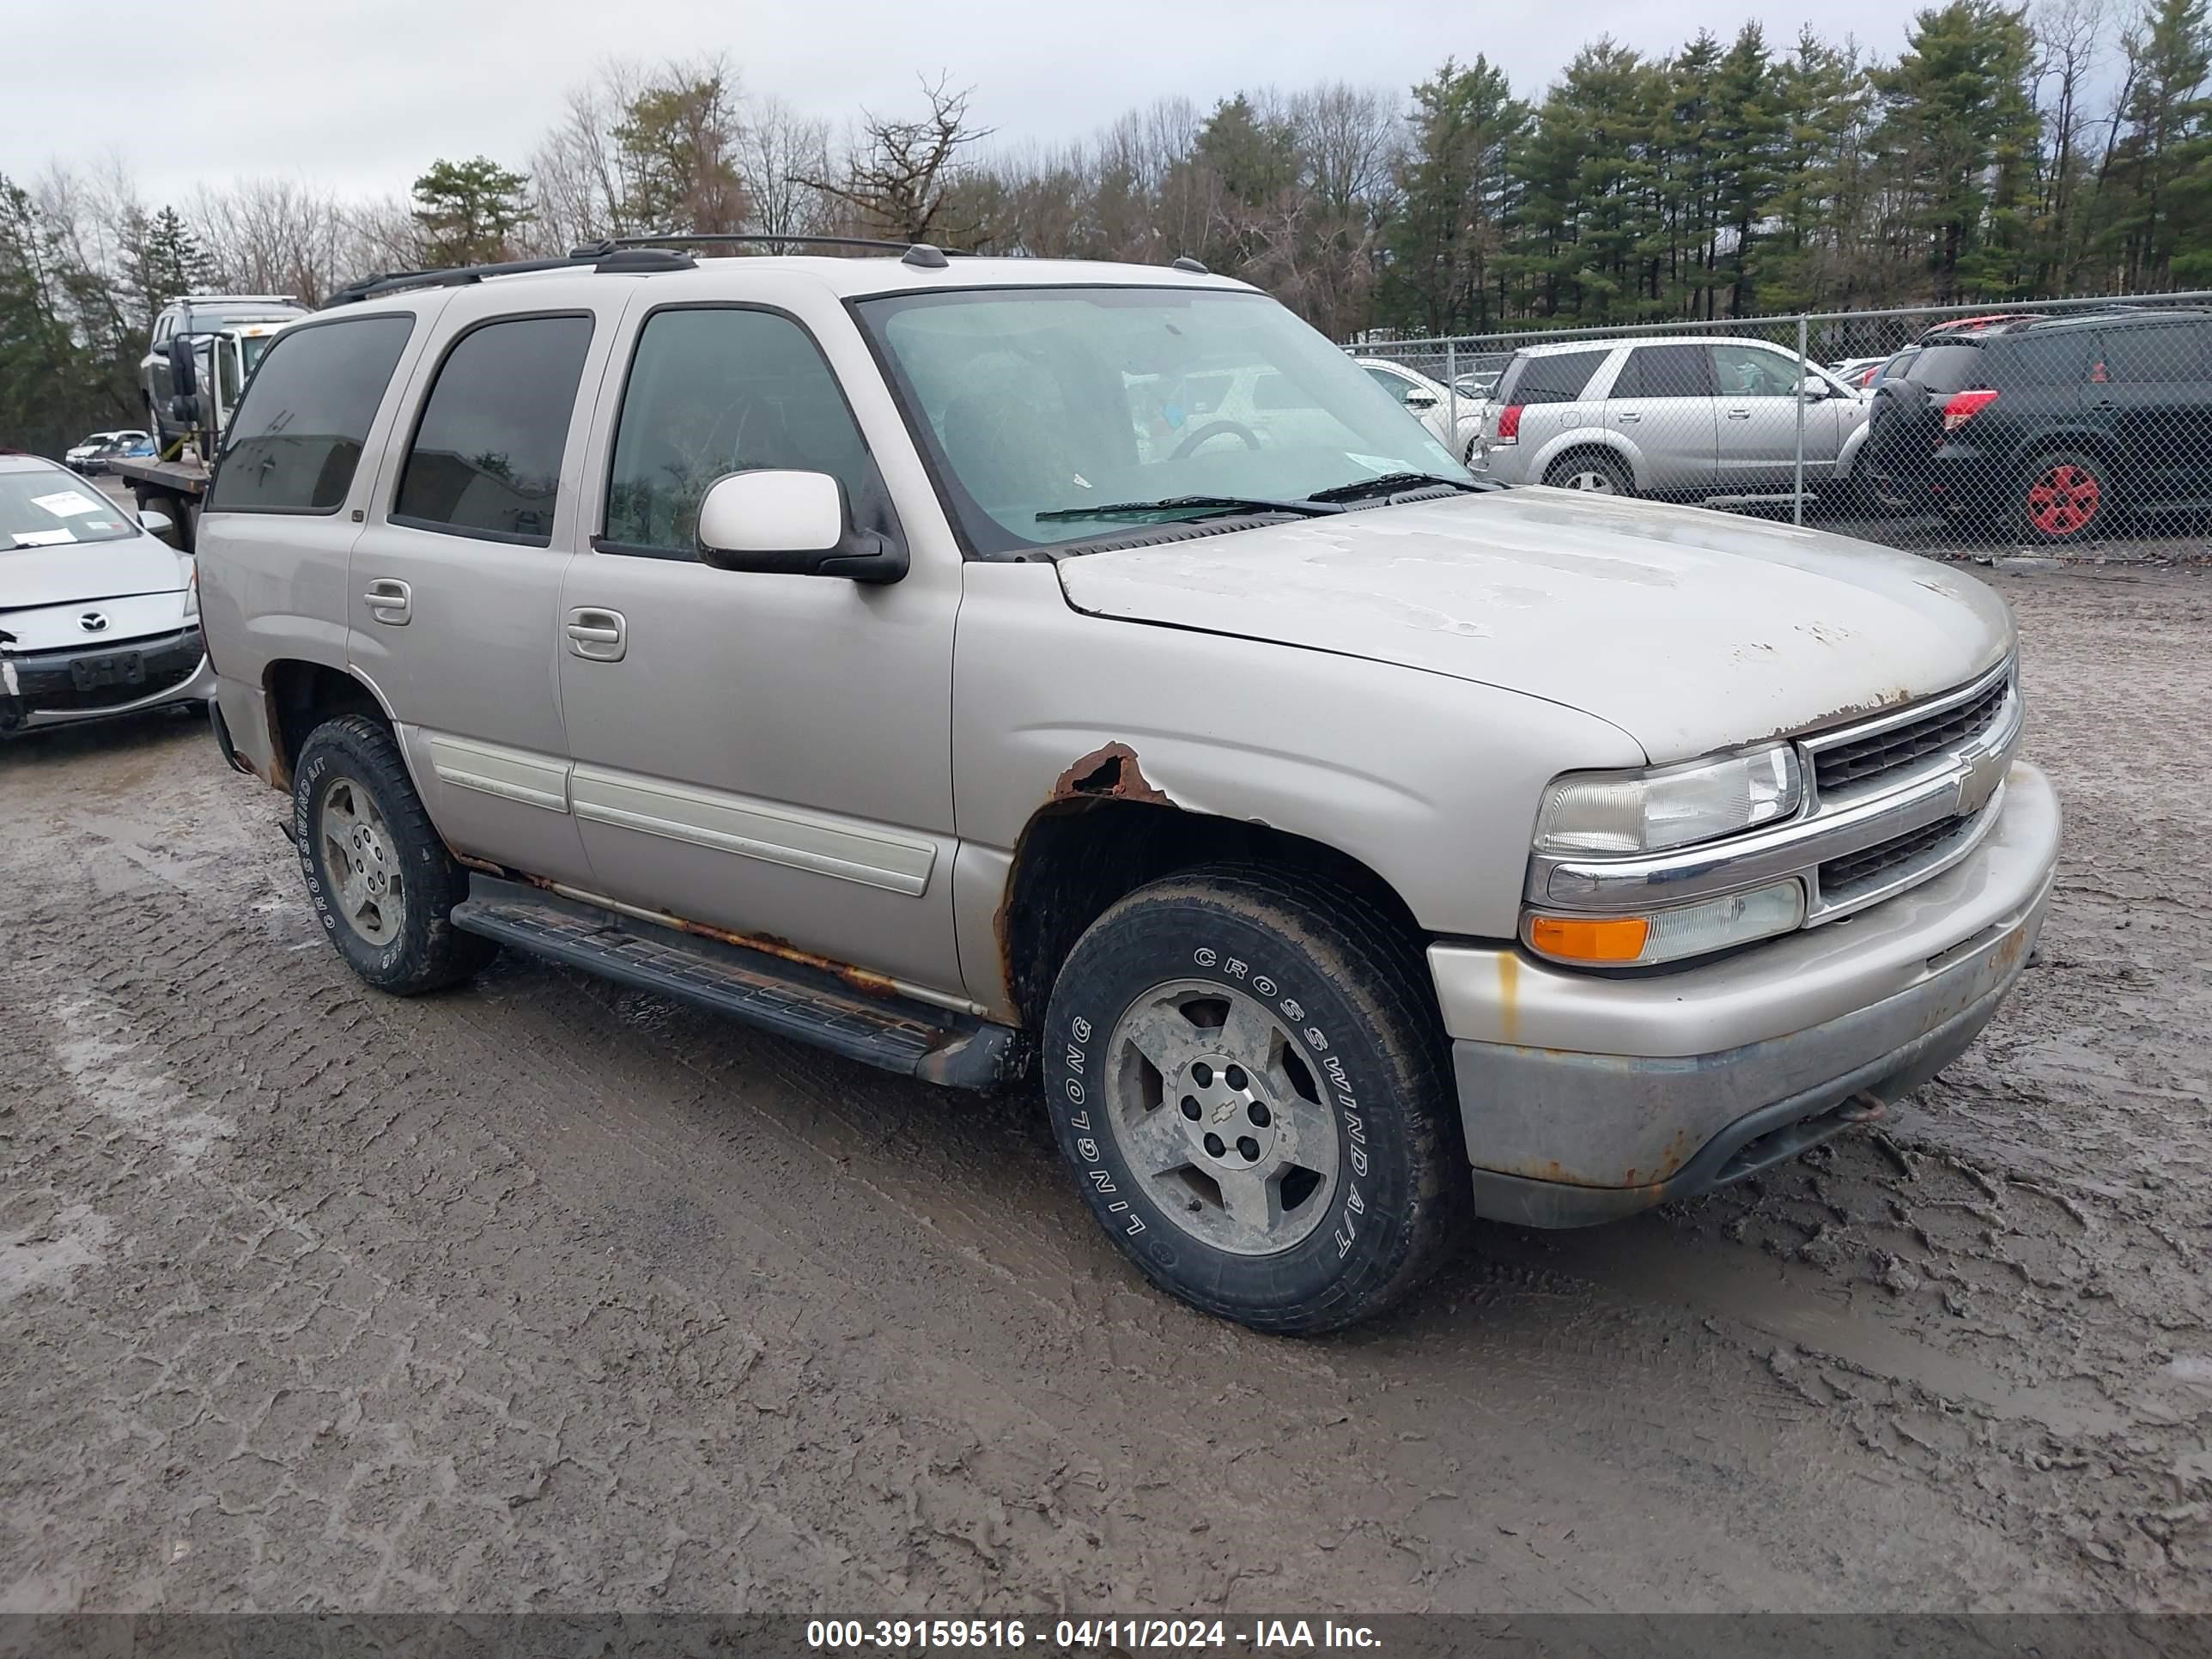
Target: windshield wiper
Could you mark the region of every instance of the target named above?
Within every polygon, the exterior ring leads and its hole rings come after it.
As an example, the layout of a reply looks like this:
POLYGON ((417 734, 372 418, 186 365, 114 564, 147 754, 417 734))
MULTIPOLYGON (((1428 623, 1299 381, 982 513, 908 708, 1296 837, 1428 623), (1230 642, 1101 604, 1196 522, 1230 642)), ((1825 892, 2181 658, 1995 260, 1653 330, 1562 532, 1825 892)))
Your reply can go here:
POLYGON ((1309 517, 1325 515, 1342 509, 1317 496, 1304 501, 1285 501, 1206 495, 1194 495, 1145 501, 1133 501, 1065 507, 1038 512, 1035 516, 1037 522, 1057 522, 1118 517, 1144 517, 1155 513, 1197 509, 1204 514, 1246 512, 1275 512, 1309 517))
POLYGON ((1416 488, 1445 486, 1462 493, 1482 492, 1484 486, 1474 482, 1417 471, 1398 471, 1353 482, 1315 492, 1306 499, 1315 502, 1344 502, 1361 499, 1371 494, 1389 494, 1416 488))

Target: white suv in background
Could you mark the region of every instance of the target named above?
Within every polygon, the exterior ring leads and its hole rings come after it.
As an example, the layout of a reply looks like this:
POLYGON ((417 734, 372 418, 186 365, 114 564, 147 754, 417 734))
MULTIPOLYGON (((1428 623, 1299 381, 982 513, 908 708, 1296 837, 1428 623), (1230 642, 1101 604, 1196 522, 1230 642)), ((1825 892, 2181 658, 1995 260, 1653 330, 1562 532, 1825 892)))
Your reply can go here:
POLYGON ((1693 501, 1788 498, 1795 488, 1802 410, 1804 477, 1809 489, 1846 483, 1866 434, 1869 402, 1839 379, 1780 347, 1756 339, 1706 337, 1571 342, 1525 347, 1516 353, 1480 415, 1469 465, 1476 477, 1510 484, 1542 483, 1600 493, 1645 495, 1693 501))
POLYGON ((1361 358, 1356 360, 1371 378, 1419 420, 1460 459, 1468 458, 1480 433, 1481 398, 1459 393, 1402 363, 1383 359, 1361 358))

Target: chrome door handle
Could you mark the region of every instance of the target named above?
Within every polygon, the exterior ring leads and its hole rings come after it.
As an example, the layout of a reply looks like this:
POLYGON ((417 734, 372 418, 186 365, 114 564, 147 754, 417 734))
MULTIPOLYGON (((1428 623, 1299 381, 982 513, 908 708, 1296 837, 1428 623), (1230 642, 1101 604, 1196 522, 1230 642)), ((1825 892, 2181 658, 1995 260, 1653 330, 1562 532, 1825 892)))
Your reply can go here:
POLYGON ((1640 422, 1642 416, 1638 412, 1621 412, 1615 416, 1617 422, 1623 424, 1640 422))
POLYGON ((1747 408, 1735 408, 1727 410, 1727 417, 1732 420, 1749 420, 1753 412, 1747 408))
POLYGON ((363 602, 369 607, 378 623, 396 626, 405 625, 411 617, 411 588, 404 580, 381 579, 371 581, 363 595, 363 602))
POLYGON ((626 621, 621 613, 610 610, 586 607, 573 609, 567 615, 563 630, 568 641, 570 653, 583 659, 598 661, 618 661, 626 653, 626 621))

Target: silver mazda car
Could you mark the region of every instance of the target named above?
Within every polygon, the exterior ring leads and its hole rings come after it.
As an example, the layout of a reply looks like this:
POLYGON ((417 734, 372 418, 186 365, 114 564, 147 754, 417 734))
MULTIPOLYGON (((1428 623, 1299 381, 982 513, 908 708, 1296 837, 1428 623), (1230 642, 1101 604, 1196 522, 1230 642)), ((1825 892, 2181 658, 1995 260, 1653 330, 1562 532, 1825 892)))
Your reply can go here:
POLYGON ((195 562, 159 538, 169 520, 155 512, 138 518, 65 468, 34 457, 0 453, 0 736, 174 703, 206 703, 216 684, 202 641, 195 562))

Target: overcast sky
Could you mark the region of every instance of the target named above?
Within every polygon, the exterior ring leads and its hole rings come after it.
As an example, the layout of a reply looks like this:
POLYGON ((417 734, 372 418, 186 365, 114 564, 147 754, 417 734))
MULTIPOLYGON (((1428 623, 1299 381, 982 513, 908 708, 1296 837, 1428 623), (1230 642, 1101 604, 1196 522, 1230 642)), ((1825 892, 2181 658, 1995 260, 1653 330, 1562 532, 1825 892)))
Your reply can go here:
POLYGON ((523 167, 563 92, 611 53, 647 59, 726 50, 750 91, 776 93, 805 112, 842 118, 860 105, 893 112, 915 106, 915 72, 945 70, 975 89, 972 114, 1010 140, 1073 138, 1156 96, 1180 93, 1206 104, 1241 87, 1304 85, 1333 78, 1402 88, 1447 56, 1486 53, 1529 93, 1554 76, 1581 44, 1605 33, 1642 49, 1668 50, 1705 25, 1726 39, 1749 16, 1761 15, 1778 47, 1804 22, 1888 56, 1921 0, 1804 0, 1790 10, 1729 0, 196 0, 181 9, 0 0, 8 93, 0 104, 0 173, 24 178, 54 162, 84 168, 119 155, 150 203, 184 198, 198 183, 278 174, 355 192, 402 192, 431 159, 483 154, 523 167))

